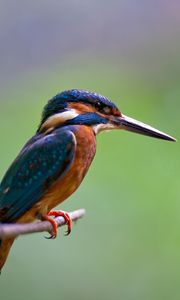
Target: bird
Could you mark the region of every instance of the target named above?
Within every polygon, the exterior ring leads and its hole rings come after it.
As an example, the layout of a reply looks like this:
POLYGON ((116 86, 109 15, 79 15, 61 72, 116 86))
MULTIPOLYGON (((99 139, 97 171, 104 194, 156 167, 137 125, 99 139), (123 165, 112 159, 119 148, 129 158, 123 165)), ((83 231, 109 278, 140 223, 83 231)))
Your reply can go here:
MULTIPOLYGON (((59 93, 48 101, 43 110, 40 123, 36 132, 27 142, 10 166, 4 176, 0 184, 0 225, 4 223, 26 223, 41 220, 47 220, 52 224, 53 232, 51 238, 57 237, 57 225, 54 217, 59 216, 63 216, 67 225, 67 230, 66 235, 70 234, 72 221, 68 213, 63 211, 51 210, 55 207, 60 204, 76 191, 86 174, 92 162, 96 152, 96 137, 98 133, 108 130, 125 130, 169 141, 176 141, 176 139, 152 127, 127 116, 123 114, 113 102, 106 97, 96 93, 85 90, 71 89, 59 93)), ((4 238, 0 240, 0 271, 3 267, 15 238, 4 238)))

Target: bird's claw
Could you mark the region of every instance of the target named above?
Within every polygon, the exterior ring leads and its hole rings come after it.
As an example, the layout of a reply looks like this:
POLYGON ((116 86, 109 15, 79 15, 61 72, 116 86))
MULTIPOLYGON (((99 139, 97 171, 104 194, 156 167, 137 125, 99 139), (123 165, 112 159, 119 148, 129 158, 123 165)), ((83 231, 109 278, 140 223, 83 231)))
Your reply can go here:
POLYGON ((52 234, 49 236, 44 236, 44 238, 49 239, 55 239, 57 237, 52 234))
POLYGON ((57 222, 49 216, 53 216, 56 217, 60 216, 64 218, 67 225, 67 231, 65 233, 66 236, 70 234, 71 233, 72 221, 71 217, 70 216, 67 212, 63 211, 59 210, 61 211, 51 211, 46 215, 44 216, 44 220, 46 220, 50 222, 53 228, 53 234, 48 237, 44 237, 47 239, 55 239, 57 236, 58 229, 57 222))

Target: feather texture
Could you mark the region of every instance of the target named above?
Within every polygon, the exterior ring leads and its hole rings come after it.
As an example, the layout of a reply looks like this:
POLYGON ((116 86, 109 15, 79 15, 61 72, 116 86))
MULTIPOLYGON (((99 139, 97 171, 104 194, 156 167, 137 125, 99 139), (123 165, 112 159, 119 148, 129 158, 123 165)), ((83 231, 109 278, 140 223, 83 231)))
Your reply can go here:
POLYGON ((74 135, 71 131, 61 129, 53 130, 53 133, 44 136, 40 134, 39 138, 36 138, 34 143, 27 143, 28 146, 25 147, 10 167, 3 179, 0 186, 0 222, 12 222, 16 220, 20 217, 35 204, 56 181, 67 172, 73 160, 75 153, 76 143, 74 135))

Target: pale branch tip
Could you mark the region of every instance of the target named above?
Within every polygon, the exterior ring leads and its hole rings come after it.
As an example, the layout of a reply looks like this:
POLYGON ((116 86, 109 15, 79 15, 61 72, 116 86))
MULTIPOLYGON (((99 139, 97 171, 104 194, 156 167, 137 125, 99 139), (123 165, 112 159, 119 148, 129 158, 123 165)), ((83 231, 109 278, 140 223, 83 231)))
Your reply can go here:
MULTIPOLYGON (((52 231, 52 226, 50 222, 48 221, 37 221, 39 222, 29 223, 25 223, 21 224, 15 223, 0 223, 0 238, 5 239, 5 238, 16 237, 20 235, 35 233, 40 232, 47 232, 51 233, 52 231)), ((84 217, 85 213, 85 209, 79 209, 68 213, 71 217, 72 221, 76 221, 81 218, 84 217)), ((57 223, 58 227, 60 227, 64 225, 66 225, 66 223, 63 217, 56 217, 55 219, 57 223)))

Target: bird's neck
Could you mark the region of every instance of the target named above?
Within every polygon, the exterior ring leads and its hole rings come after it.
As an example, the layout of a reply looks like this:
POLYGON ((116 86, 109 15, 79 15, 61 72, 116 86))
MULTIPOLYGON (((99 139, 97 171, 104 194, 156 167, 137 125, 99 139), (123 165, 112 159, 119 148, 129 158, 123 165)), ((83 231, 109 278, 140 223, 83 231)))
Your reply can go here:
POLYGON ((42 133, 40 132, 46 133, 47 131, 47 133, 58 127, 62 126, 63 124, 69 120, 70 120, 78 116, 77 112, 73 109, 66 111, 55 114, 49 117, 46 121, 41 124, 40 125, 38 129, 38 133, 42 133))

